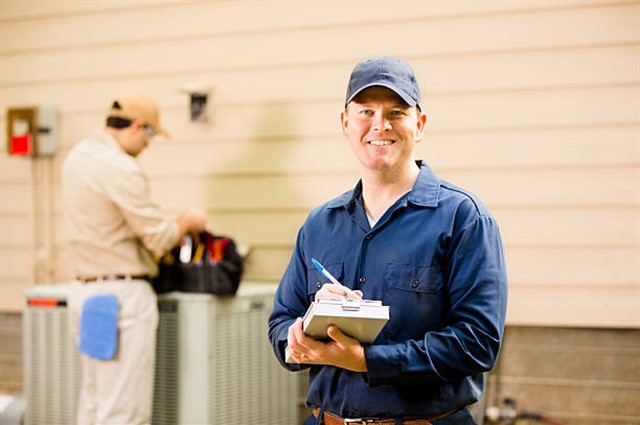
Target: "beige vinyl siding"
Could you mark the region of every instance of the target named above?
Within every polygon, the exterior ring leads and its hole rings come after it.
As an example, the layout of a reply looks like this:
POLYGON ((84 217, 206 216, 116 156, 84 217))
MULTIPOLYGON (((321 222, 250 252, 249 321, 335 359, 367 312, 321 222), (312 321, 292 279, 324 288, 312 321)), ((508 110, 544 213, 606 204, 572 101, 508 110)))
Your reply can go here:
MULTIPOLYGON (((49 279, 58 283, 71 278, 63 237, 57 173, 64 155, 74 143, 102 125, 107 104, 115 93, 143 91, 160 101, 163 121, 175 139, 155 142, 141 158, 157 202, 174 214, 191 205, 206 205, 212 231, 231 235, 251 250, 247 260, 247 279, 265 281, 278 280, 288 261, 298 229, 311 208, 352 187, 357 178, 356 165, 340 133, 338 118, 349 72, 357 61, 375 54, 397 55, 411 62, 421 83, 428 120, 425 140, 418 146, 418 157, 426 159, 441 176, 480 195, 500 222, 506 249, 510 280, 509 323, 531 325, 639 327, 639 165, 640 27, 638 2, 551 1, 387 2, 33 2, 3 1, 0 5, 0 109, 28 105, 53 105, 59 110, 60 152, 52 161, 8 157, 4 148, 0 156, 0 311, 21 310, 23 288, 49 279), (209 124, 189 123, 186 85, 213 86, 209 124)), ((0 142, 6 147, 6 116, 0 119, 0 142)))

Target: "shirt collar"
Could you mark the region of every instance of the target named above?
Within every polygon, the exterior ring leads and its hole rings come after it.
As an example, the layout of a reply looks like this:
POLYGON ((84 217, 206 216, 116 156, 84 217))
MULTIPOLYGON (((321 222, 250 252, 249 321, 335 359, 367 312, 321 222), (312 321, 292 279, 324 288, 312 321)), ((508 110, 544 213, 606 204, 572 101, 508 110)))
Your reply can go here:
POLYGON ((112 147, 116 147, 121 149, 120 145, 114 137, 106 130, 102 129, 94 132, 91 137, 91 138, 100 142, 101 143, 106 144, 112 147))
POLYGON ((411 191, 408 196, 407 200, 415 205, 435 208, 438 204, 440 189, 440 180, 426 163, 422 160, 415 161, 420 168, 420 173, 411 191))
POLYGON ((327 207, 331 209, 344 207, 347 208, 354 205, 354 204, 359 197, 361 197, 362 189, 362 182, 363 181, 359 180, 354 188, 355 189, 350 190, 335 198, 327 203, 327 207))
MULTIPOLYGON (((420 168, 420 172, 417 179, 407 197, 407 201, 417 206, 430 207, 437 207, 439 198, 440 180, 426 163, 422 160, 417 160, 416 163, 420 168)), ((361 197, 362 189, 362 182, 360 179, 352 190, 348 191, 328 202, 327 207, 331 209, 353 206, 357 199, 361 197)))

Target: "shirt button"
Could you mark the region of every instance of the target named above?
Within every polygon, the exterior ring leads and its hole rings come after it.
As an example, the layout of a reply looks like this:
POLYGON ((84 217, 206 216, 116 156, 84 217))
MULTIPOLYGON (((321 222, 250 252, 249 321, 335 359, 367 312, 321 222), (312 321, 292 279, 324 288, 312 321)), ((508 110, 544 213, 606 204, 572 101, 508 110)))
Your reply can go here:
POLYGON ((373 236, 373 234, 369 234, 365 237, 366 239, 367 240, 371 240, 373 236))
POLYGON ((321 282, 318 281, 317 283, 316 281, 316 285, 318 289, 321 288, 322 284, 321 286, 321 282))
POLYGON ((366 278, 365 276, 361 276, 359 279, 359 282, 363 284, 366 282, 366 278))
POLYGON ((417 288, 419 285, 419 280, 415 279, 414 278, 411 282, 411 284, 413 288, 417 288))
POLYGON ((357 418, 359 413, 360 412, 356 409, 352 409, 352 416, 355 418, 357 418))

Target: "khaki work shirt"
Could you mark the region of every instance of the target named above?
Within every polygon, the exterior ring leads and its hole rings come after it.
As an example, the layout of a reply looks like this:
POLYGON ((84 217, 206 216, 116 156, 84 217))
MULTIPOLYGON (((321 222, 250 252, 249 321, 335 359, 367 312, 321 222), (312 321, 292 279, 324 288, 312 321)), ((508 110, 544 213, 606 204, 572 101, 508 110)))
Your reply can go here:
POLYGON ((112 274, 156 276, 158 270, 152 254, 160 256, 178 243, 179 230, 175 220, 162 213, 158 206, 152 202, 147 178, 137 160, 126 153, 108 132, 103 131, 81 141, 70 150, 62 166, 62 198, 67 228, 67 234, 75 275, 81 277, 93 277, 112 274))

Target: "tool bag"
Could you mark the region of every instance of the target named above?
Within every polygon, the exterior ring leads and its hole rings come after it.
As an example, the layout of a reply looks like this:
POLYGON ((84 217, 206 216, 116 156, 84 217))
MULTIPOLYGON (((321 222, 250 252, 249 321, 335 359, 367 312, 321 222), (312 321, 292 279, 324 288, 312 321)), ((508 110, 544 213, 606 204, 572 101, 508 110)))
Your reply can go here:
POLYGON ((237 249, 235 242, 231 238, 224 236, 216 236, 206 231, 202 231, 195 240, 190 236, 185 236, 181 244, 165 254, 159 261, 159 273, 153 282, 154 289, 159 294, 173 291, 207 293, 217 295, 234 295, 238 290, 243 270, 243 260, 237 249))

